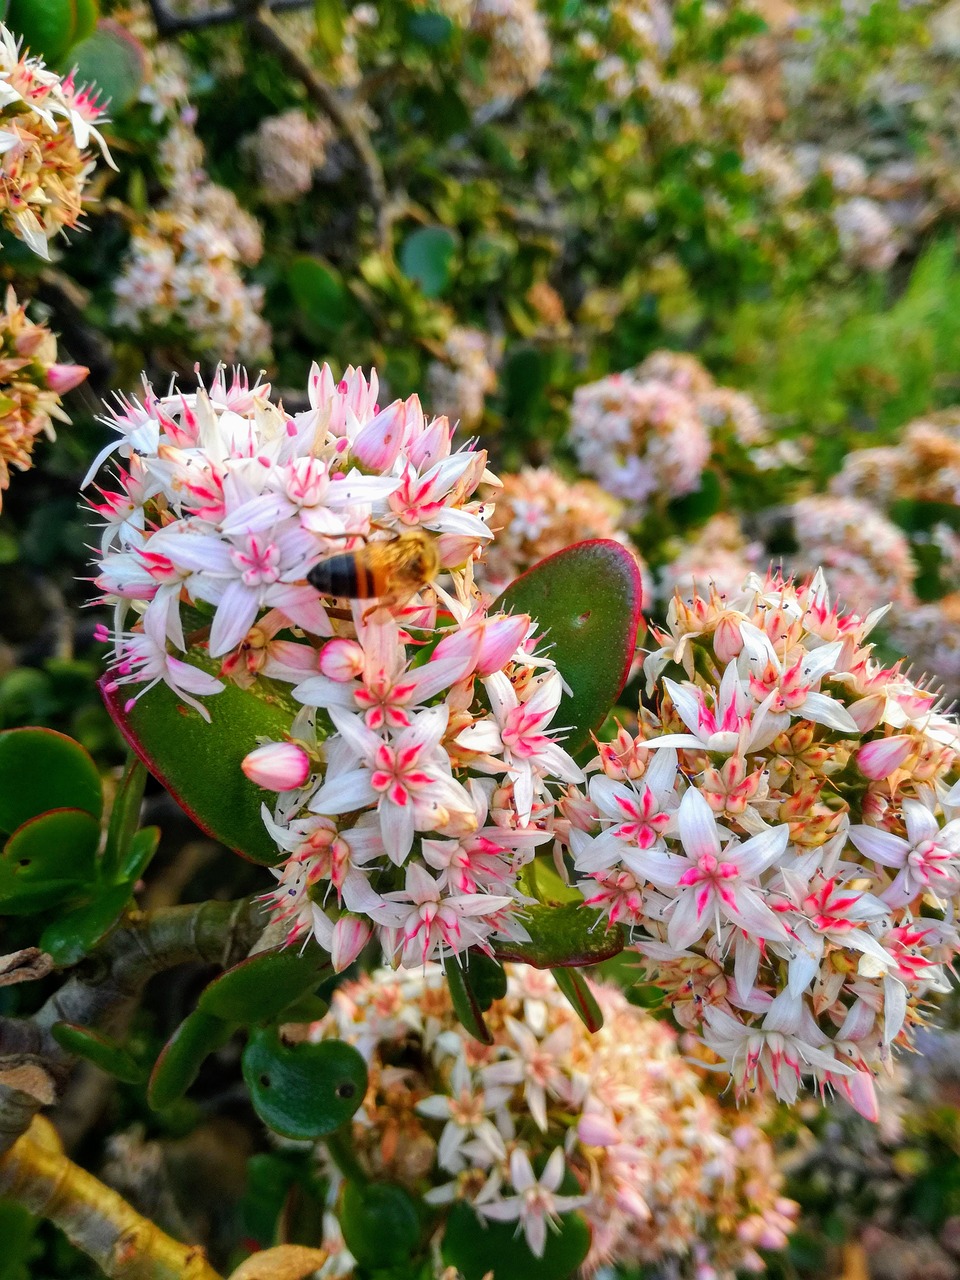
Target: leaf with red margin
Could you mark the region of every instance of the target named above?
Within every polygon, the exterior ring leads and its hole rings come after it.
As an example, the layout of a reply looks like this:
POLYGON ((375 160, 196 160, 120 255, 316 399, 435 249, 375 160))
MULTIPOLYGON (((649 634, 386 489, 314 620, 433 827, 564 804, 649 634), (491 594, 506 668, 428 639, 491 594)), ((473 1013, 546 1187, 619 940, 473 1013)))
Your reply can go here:
MULTIPOLYGON (((265 679, 248 691, 231 684, 205 701, 212 720, 208 724, 198 712, 184 705, 167 685, 159 684, 127 708, 130 688, 111 689, 111 678, 105 677, 98 683, 107 709, 131 748, 197 825, 214 838, 252 861, 272 865, 282 856, 262 824, 261 804, 273 797, 243 776, 240 762, 257 744, 258 736, 282 741, 288 734, 296 708, 284 687, 265 679)), ((216 670, 217 663, 191 652, 190 661, 209 670, 216 670)))
POLYGON ((633 660, 641 618, 642 588, 640 572, 634 556, 622 545, 611 540, 591 540, 575 544, 540 561, 508 587, 490 609, 529 613, 538 623, 538 635, 546 637, 543 648, 555 662, 571 693, 563 696, 553 723, 569 730, 562 744, 574 756, 589 743, 591 733, 600 727, 625 684, 633 660))

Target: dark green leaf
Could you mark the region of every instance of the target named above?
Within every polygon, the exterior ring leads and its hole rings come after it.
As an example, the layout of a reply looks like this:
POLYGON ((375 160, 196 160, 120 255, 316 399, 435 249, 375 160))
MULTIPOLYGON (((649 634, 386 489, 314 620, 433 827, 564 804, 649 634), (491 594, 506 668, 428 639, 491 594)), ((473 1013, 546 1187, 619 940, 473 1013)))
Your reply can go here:
POLYGON ((418 283, 426 296, 432 298, 440 296, 449 284, 453 257, 457 243, 454 233, 443 226, 422 227, 407 236, 400 248, 399 258, 401 267, 405 275, 418 283))
POLYGON ((71 45, 76 27, 76 12, 73 0, 11 0, 8 18, 8 25, 15 35, 23 37, 26 48, 32 54, 43 57, 49 64, 55 62, 65 54, 71 45))
POLYGON ((116 22, 106 20, 99 23, 94 32, 71 50, 70 61, 78 66, 78 82, 95 86, 101 99, 109 102, 112 116, 116 116, 136 101, 145 78, 147 67, 145 50, 138 40, 116 22))
POLYGON ((407 1265, 419 1248, 421 1231, 416 1206, 408 1193, 398 1186, 388 1183, 370 1183, 362 1186, 348 1180, 344 1188, 339 1219, 345 1243, 360 1266, 375 1269, 407 1265))
POLYGON ((101 874, 106 879, 111 879, 117 874, 122 860, 139 825, 140 810, 146 780, 148 773, 142 762, 131 753, 127 766, 116 793, 111 811, 105 847, 101 863, 101 874))
POLYGON ((483 1009, 471 984, 469 972, 466 966, 459 963, 460 957, 452 957, 444 962, 443 967, 455 1012, 463 1027, 476 1039, 486 1045, 492 1045, 494 1038, 483 1020, 483 1009))
POLYGON ((72 37, 74 42, 84 41, 95 32, 100 13, 98 0, 75 0, 76 19, 74 32, 72 37))
POLYGON ((441 1248, 444 1261, 458 1268, 466 1280, 480 1280, 494 1267, 496 1280, 567 1280, 575 1275, 586 1256, 590 1245, 590 1228, 579 1214, 572 1213, 561 1216, 559 1232, 548 1230, 544 1255, 536 1259, 513 1222, 482 1222, 469 1206, 462 1201, 455 1204, 449 1214, 441 1248))
POLYGON ((538 635, 545 635, 550 654, 573 694, 563 696, 554 723, 571 728, 563 746, 574 754, 588 744, 591 732, 600 726, 623 687, 633 659, 640 618, 642 587, 636 559, 619 543, 607 540, 592 540, 573 545, 539 562, 512 584, 491 608, 531 614, 539 623, 538 635))
POLYGON ((87 886, 92 885, 96 876, 95 855, 100 833, 99 823, 92 815, 82 809, 61 809, 50 811, 21 825, 7 841, 0 856, 0 914, 30 914, 45 910, 79 894, 87 886))
POLYGON ((2 1200, 0 1204, 0 1241, 4 1242, 0 1254, 0 1280, 30 1280, 36 1274, 31 1265, 31 1259, 34 1252, 34 1235, 41 1222, 20 1205, 10 1200, 2 1200))
POLYGON ((353 1047, 340 1040, 326 1040, 319 1043, 284 1044, 273 1027, 253 1033, 243 1054, 242 1067, 254 1107, 263 1122, 277 1133, 290 1138, 309 1139, 332 1133, 351 1118, 363 1101, 367 1085, 367 1071, 362 1057, 353 1047))
MULTIPOLYGON (((126 711, 127 689, 108 692, 106 678, 100 684, 106 706, 126 741, 196 823, 217 840, 254 861, 272 864, 281 856, 263 826, 260 807, 267 794, 244 777, 240 766, 245 755, 256 746, 258 735, 283 741, 293 721, 293 708, 283 690, 265 681, 249 692, 231 684, 207 700, 212 722, 208 724, 197 712, 183 705, 169 687, 159 684, 126 711)), ((208 669, 215 670, 218 664, 202 659, 208 669)))
POLYGON ((275 949, 262 952, 247 959, 227 971, 208 985, 199 998, 198 1007, 207 1013, 238 1024, 246 1025, 273 1020, 292 1004, 315 989, 330 966, 328 958, 314 945, 303 952, 296 949, 275 949))
POLYGON ((603 1025, 603 1014, 584 976, 578 969, 570 967, 557 967, 551 970, 560 989, 587 1029, 592 1033, 599 1031, 603 1025))
POLYGON ((131 889, 142 876, 157 850, 161 836, 160 827, 150 826, 141 829, 135 833, 117 871, 117 882, 129 885, 131 889))
POLYGON ((51 1033, 59 1045, 67 1051, 85 1059, 123 1082, 138 1083, 144 1078, 145 1070, 126 1049, 97 1032, 86 1027, 60 1022, 52 1026, 51 1033))
POLYGON ((305 255, 294 258, 287 271, 287 282, 296 303, 303 313, 311 328, 322 334, 330 334, 342 328, 354 314, 356 309, 352 298, 338 273, 319 259, 305 255))
POLYGON ((10 833, 27 820, 53 809, 82 809, 99 819, 102 812, 102 794, 100 777, 95 764, 83 747, 67 736, 45 728, 28 727, 0 732, 0 831, 10 833))
POLYGON ((194 1081, 206 1057, 226 1043, 234 1031, 233 1026, 196 1009, 179 1026, 167 1042, 156 1061, 148 1083, 147 1100, 153 1109, 160 1110, 173 1104, 181 1098, 194 1081))
POLYGON ((410 13, 406 23, 407 32, 412 39, 430 48, 436 48, 448 42, 454 29, 454 25, 450 17, 434 10, 410 13))
POLYGON ((58 967, 66 967, 76 963, 106 935, 119 919, 131 898, 132 888, 128 883, 96 888, 93 900, 59 916, 44 929, 40 942, 41 949, 51 955, 58 967))
POLYGON ((495 946, 498 959, 527 963, 537 968, 576 967, 588 966, 610 958, 620 952, 625 944, 619 928, 604 930, 602 917, 596 910, 572 903, 558 904, 539 904, 526 908, 520 919, 531 936, 531 942, 503 941, 495 946))

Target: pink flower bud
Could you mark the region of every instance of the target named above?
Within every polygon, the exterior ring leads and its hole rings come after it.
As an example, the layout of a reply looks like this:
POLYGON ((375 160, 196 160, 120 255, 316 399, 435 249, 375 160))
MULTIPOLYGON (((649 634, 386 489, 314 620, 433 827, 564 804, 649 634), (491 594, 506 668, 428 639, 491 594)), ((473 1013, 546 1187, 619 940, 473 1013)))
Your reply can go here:
POLYGON ((303 785, 310 775, 310 762, 306 752, 297 744, 275 742, 256 749, 248 754, 243 760, 241 766, 243 772, 248 779, 263 788, 277 792, 295 789, 303 785))
POLYGON ((739 655, 743 647, 743 641, 738 623, 731 617, 724 616, 720 618, 714 636, 714 650, 718 660, 725 664, 730 662, 739 655))
POLYGON ((513 616, 502 615, 487 619, 482 627, 482 636, 480 653, 477 665, 477 671, 480 676, 487 676, 502 669, 523 642, 530 628, 531 620, 529 615, 518 614, 513 616))
POLYGON ((364 653, 362 647, 355 641, 343 638, 335 638, 325 644, 320 654, 319 667, 322 674, 337 682, 347 682, 360 676, 364 666, 364 653))
POLYGON ((580 1141, 589 1146, 600 1147, 607 1147, 617 1145, 621 1140, 621 1136, 615 1123, 610 1119, 598 1113, 586 1113, 579 1120, 577 1131, 580 1141))
POLYGON ((352 454, 357 461, 371 470, 381 472, 388 471, 398 456, 403 443, 406 424, 406 404, 398 399, 379 413, 359 432, 352 444, 352 454))
POLYGON ((373 927, 371 922, 361 917, 346 912, 337 921, 334 927, 331 948, 331 959, 336 972, 341 972, 356 960, 372 936, 373 927))
POLYGON ((81 384, 89 376, 89 369, 83 365, 61 364, 51 364, 46 371, 46 380, 48 388, 61 395, 81 384))
POLYGON ((894 735, 865 744, 856 754, 856 762, 861 773, 868 778, 875 780, 885 779, 902 767, 917 750, 917 744, 914 738, 904 735, 894 735))
POLYGON ((407 451, 407 456, 414 467, 419 471, 423 471, 449 455, 452 441, 453 431, 446 416, 436 418, 416 437, 410 440, 407 451))

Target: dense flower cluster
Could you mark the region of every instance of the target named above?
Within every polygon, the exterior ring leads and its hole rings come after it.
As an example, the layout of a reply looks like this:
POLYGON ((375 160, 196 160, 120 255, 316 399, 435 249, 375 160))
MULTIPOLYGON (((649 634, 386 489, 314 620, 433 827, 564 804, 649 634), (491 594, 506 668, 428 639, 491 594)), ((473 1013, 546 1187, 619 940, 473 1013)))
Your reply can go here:
POLYGON ((731 442, 744 448, 759 445, 765 438, 765 427, 758 409, 748 396, 717 384, 696 357, 667 351, 656 351, 634 370, 611 375, 578 388, 573 395, 570 435, 581 468, 609 492, 629 503, 633 515, 639 515, 648 507, 697 490, 705 466, 713 450, 731 442))
POLYGON ((891 618, 887 628, 888 634, 895 647, 909 656, 909 660, 916 671, 926 673, 933 683, 938 685, 945 700, 953 704, 960 700, 960 592, 954 591, 936 601, 916 605, 891 618))
POLYGON ((618 503, 592 481, 568 481, 551 468, 541 466, 502 476, 502 489, 497 493, 495 512, 490 522, 496 536, 478 570, 478 579, 486 590, 495 595, 540 559, 583 539, 606 538, 627 542, 626 536, 619 527, 620 508, 618 503))
POLYGON ((960 409, 951 408, 925 415, 909 423, 900 431, 896 445, 856 450, 846 456, 841 471, 831 480, 831 489, 839 495, 862 498, 887 507, 894 499, 909 498, 921 501, 960 505, 960 409))
POLYGON ((116 613, 114 685, 165 682, 205 716, 197 697, 217 693, 227 678, 249 685, 260 676, 289 682, 304 708, 295 725, 296 743, 265 744, 247 759, 248 776, 281 794, 266 826, 288 856, 270 901, 291 942, 312 930, 342 968, 376 930, 388 955, 410 965, 486 943, 490 935, 527 936, 514 917, 523 900, 517 874, 552 833, 553 799, 546 783, 574 782, 583 776, 549 731, 563 687, 549 660, 533 657, 528 616, 486 615, 469 593, 471 561, 490 537, 491 506, 473 497, 481 482, 493 483, 483 451, 451 449, 452 430, 446 418, 426 419, 416 396, 379 408, 377 378, 349 369, 341 382, 314 365, 309 384, 310 408, 291 417, 240 373, 229 384, 220 370, 210 389, 121 401, 110 422, 121 435, 96 461, 121 448, 120 488, 91 505, 106 521, 96 582, 116 613), (418 535, 441 569, 452 570, 457 597, 443 591, 406 610, 402 628, 389 609, 356 603, 351 613, 324 600, 305 578, 312 565, 332 554, 385 544, 402 555, 402 535, 418 535), (206 615, 205 650, 187 652, 183 603, 206 615), (136 609, 134 629, 124 630, 131 609, 136 609))
POLYGON ((491 361, 491 339, 481 331, 469 327, 453 326, 444 343, 444 360, 433 360, 427 368, 427 400, 432 411, 446 416, 454 423, 467 430, 477 427, 483 416, 487 394, 495 390, 497 384, 496 373, 491 361))
POLYGON ((105 122, 104 112, 91 91, 76 86, 72 76, 63 77, 46 68, 43 59, 22 55, 16 39, 6 26, 0 24, 0 221, 42 258, 49 258, 48 242, 64 228, 77 227, 81 215, 83 190, 96 164, 89 147, 94 142, 109 165, 113 163, 96 124, 105 122))
POLYGON ((833 596, 862 617, 890 603, 897 614, 914 603, 912 586, 916 572, 908 540, 903 532, 870 503, 856 499, 830 496, 815 496, 802 499, 793 506, 794 531, 799 548, 797 560, 802 569, 810 571, 821 565, 833 596))
POLYGON ((644 667, 660 718, 645 713, 637 739, 624 732, 601 750, 586 796, 572 792, 564 807, 572 823, 571 846, 586 901, 628 929, 681 1023, 698 1031, 732 1075, 739 1095, 759 1086, 791 1102, 804 1079, 841 1092, 864 1114, 876 1114, 872 1082, 896 1043, 907 1045, 924 1018, 925 996, 945 987, 945 964, 959 948, 954 918, 960 894, 960 786, 951 787, 960 759, 957 723, 936 712, 936 700, 896 668, 883 668, 873 659, 867 638, 879 615, 844 615, 832 606, 821 574, 800 587, 778 577, 749 579, 736 599, 698 594, 689 605, 676 597, 644 667))
POLYGON ((61 407, 60 395, 83 382, 89 371, 83 366, 57 363, 57 340, 45 325, 31 322, 11 287, 7 290, 4 308, 0 315, 0 504, 3 491, 9 486, 11 466, 24 471, 32 467, 32 451, 40 434, 54 439, 53 419, 70 422, 61 407))
POLYGON ((516 98, 536 87, 550 64, 550 46, 545 24, 534 0, 472 0, 470 7, 470 28, 489 42, 482 93, 488 99, 503 97, 516 98))
POLYGON ((160 159, 168 196, 132 227, 130 244, 114 284, 114 323, 135 332, 185 334, 196 350, 221 352, 228 358, 265 359, 270 350, 270 330, 262 317, 263 287, 245 282, 240 269, 257 264, 263 252, 262 231, 256 219, 244 210, 230 190, 210 181, 203 168, 204 149, 193 128, 190 108, 182 107, 161 146, 160 159))
POLYGON ((316 172, 324 165, 327 146, 331 138, 330 126, 324 121, 310 118, 303 110, 295 108, 263 120, 247 143, 247 149, 253 160, 264 200, 281 203, 292 201, 310 191, 316 172))
POLYGON ((697 1073, 678 1053, 676 1035, 610 987, 593 988, 606 1021, 592 1036, 577 1019, 549 973, 508 965, 508 994, 485 1016, 495 1042, 486 1048, 470 1038, 457 1023, 441 970, 431 966, 417 974, 378 973, 337 989, 328 1016, 314 1027, 314 1038, 333 1036, 353 1042, 367 1060, 371 1079, 365 1102, 352 1127, 352 1149, 367 1172, 415 1189, 437 1208, 465 1199, 482 1220, 514 1222, 533 1254, 542 1255, 548 1234, 561 1214, 577 1210, 591 1225, 592 1241, 585 1268, 589 1274, 602 1264, 631 1266, 668 1263, 702 1279, 731 1280, 737 1269, 764 1270, 758 1249, 783 1249, 797 1207, 782 1197, 771 1146, 749 1114, 726 1113, 702 1091, 697 1073))

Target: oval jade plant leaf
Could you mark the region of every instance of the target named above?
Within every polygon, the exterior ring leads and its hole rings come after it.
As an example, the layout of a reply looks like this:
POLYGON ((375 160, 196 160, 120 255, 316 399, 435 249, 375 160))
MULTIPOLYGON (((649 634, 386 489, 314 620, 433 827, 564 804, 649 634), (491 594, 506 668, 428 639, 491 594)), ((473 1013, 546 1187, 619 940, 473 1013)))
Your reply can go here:
POLYGON ((314 945, 305 951, 278 948, 261 952, 241 962, 212 981, 201 994, 197 1008, 208 1014, 242 1025, 271 1021, 304 995, 314 990, 330 967, 329 958, 314 945))
POLYGON ((0 831, 10 833, 28 820, 53 809, 81 809, 99 819, 103 808, 101 780, 93 759, 81 745, 65 735, 46 728, 26 727, 0 732, 0 831))
POLYGON ((409 1262, 420 1246, 421 1228, 416 1206, 408 1193, 399 1186, 389 1183, 370 1183, 362 1186, 348 1180, 344 1189, 339 1216, 340 1227, 347 1247, 361 1267, 373 1270, 407 1265, 403 1274, 414 1274, 409 1262))
POLYGON ((642 583, 636 560, 622 545, 610 540, 592 540, 576 544, 542 560, 511 584, 490 609, 528 613, 538 621, 538 634, 545 637, 547 649, 572 693, 562 698, 554 722, 570 729, 562 745, 574 755, 589 743, 591 733, 600 727, 625 684, 634 655, 641 617, 642 583))
MULTIPOLYGON (((560 1215, 559 1230, 547 1230, 544 1254, 539 1259, 534 1255, 514 1222, 481 1221, 469 1205, 460 1200, 450 1211, 441 1248, 443 1261, 459 1269, 466 1280, 482 1280, 495 1262, 495 1280, 567 1280, 575 1275, 590 1249, 590 1230, 583 1217, 575 1213, 560 1215)), ((562 1186, 563 1193, 577 1194, 578 1188, 562 1186)))
POLYGON ((70 50, 70 58, 77 68, 78 82, 94 85, 102 100, 109 102, 111 113, 115 118, 136 100, 147 74, 147 56, 144 48, 136 38, 119 24, 105 19, 70 50))
POLYGON ((519 919, 530 935, 530 942, 508 940, 495 944, 495 954, 498 959, 525 963, 537 968, 584 967, 609 959, 624 949, 623 933, 618 927, 604 929, 602 916, 597 910, 575 903, 548 904, 544 903, 525 908, 519 919))
POLYGON ((133 1057, 127 1049, 92 1029, 59 1021, 52 1026, 51 1033, 55 1041, 67 1051, 85 1059, 123 1082, 138 1083, 144 1079, 144 1069, 133 1057))
POLYGON ((101 829, 96 818, 82 809, 55 809, 23 823, 8 839, 0 856, 0 914, 29 914, 46 910, 78 895, 96 879, 96 852, 101 829))
POLYGON ((43 931, 40 941, 41 949, 51 956, 57 967, 66 967, 75 964, 107 934, 119 919, 132 897, 133 887, 129 882, 115 885, 97 886, 90 901, 57 916, 43 931))
POLYGON ((207 1056, 224 1045, 233 1033, 235 1027, 196 1009, 181 1022, 160 1053, 152 1070, 147 1091, 147 1101, 154 1110, 161 1110, 179 1100, 192 1084, 207 1056))
POLYGON ((325 1040, 318 1043, 285 1044, 274 1027, 253 1033, 243 1054, 242 1068, 254 1108, 264 1123, 278 1134, 295 1139, 310 1139, 330 1134, 347 1122, 363 1102, 367 1084, 367 1072, 363 1057, 350 1045, 340 1040, 325 1040))
MULTIPOLYGON (((261 816, 261 803, 270 796, 243 775, 240 765, 247 753, 256 747, 258 735, 281 741, 286 737, 296 711, 283 687, 265 680, 249 692, 231 684, 205 701, 212 720, 208 724, 197 712, 181 703, 170 688, 160 683, 126 709, 129 689, 108 690, 111 682, 106 676, 99 684, 108 711, 132 749, 199 827, 233 850, 258 863, 273 864, 282 856, 266 831, 261 816)), ((219 665, 191 654, 191 660, 214 672, 219 665)))

